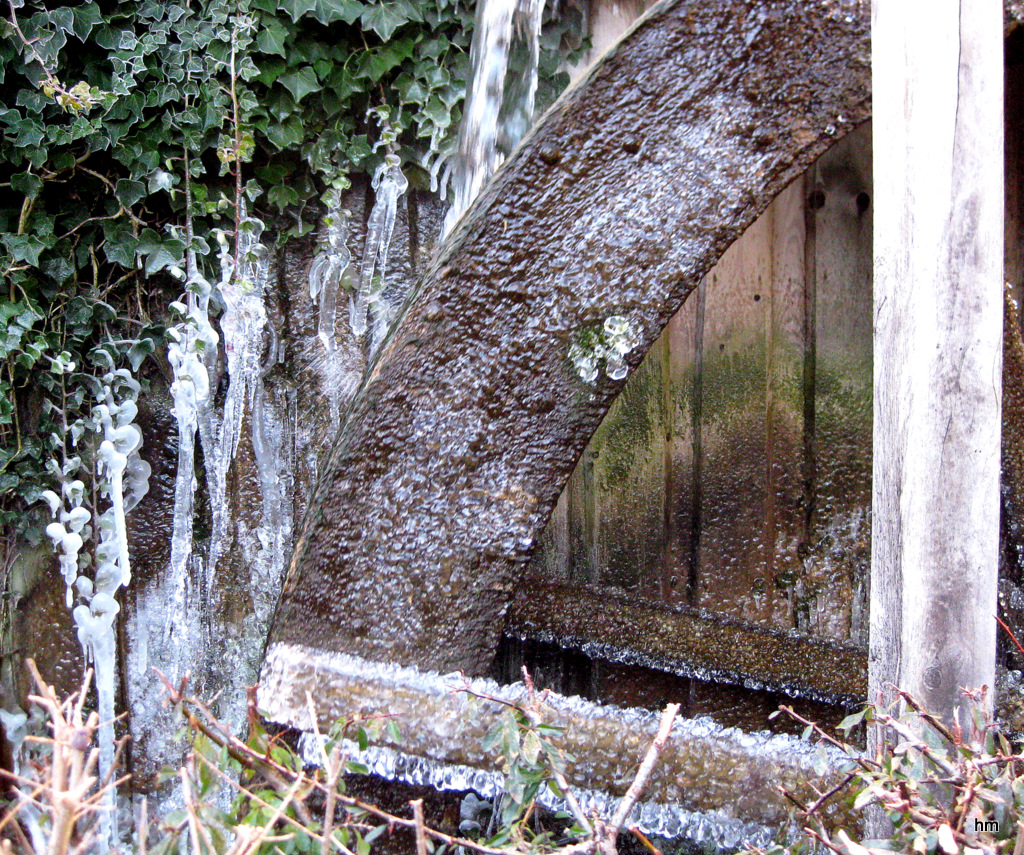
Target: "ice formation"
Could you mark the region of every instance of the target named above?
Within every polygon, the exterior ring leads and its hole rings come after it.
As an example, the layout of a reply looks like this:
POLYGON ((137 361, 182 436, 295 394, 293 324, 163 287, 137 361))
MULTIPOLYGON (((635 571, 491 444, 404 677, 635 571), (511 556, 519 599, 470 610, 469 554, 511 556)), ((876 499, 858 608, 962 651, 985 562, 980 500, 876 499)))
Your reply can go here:
POLYGON ((226 307, 220 321, 224 339, 229 383, 221 430, 218 465, 226 467, 237 451, 246 404, 251 411, 262 373, 263 332, 267 321, 263 291, 268 278, 269 262, 267 249, 258 241, 265 226, 260 220, 247 216, 243 204, 233 259, 226 236, 221 233, 218 238, 222 248, 222 269, 224 273, 218 289, 226 307))
POLYGON ((337 348, 335 325, 338 294, 345 273, 351 261, 351 251, 346 247, 350 212, 337 203, 330 206, 328 215, 325 219, 325 237, 308 273, 310 299, 317 301, 318 309, 318 337, 329 354, 337 348))
MULTIPOLYGON (((98 737, 100 778, 105 778, 113 772, 115 756, 114 725, 117 663, 115 621, 120 608, 115 598, 119 589, 129 583, 131 577, 126 514, 147 490, 149 467, 139 455, 143 435, 135 422, 140 385, 127 370, 121 369, 104 374, 90 418, 75 426, 70 435, 77 444, 88 429, 96 438, 93 480, 106 507, 95 518, 95 530, 90 524, 94 514, 85 507, 86 483, 73 476, 82 470, 81 457, 72 457, 52 466, 62 476, 60 497, 52 490, 42 494, 56 520, 45 529, 59 553, 69 606, 78 601, 71 611, 80 644, 94 668, 99 724, 98 737), (82 551, 86 540, 96 534, 92 577, 84 575, 91 557, 82 551)), ((101 835, 107 844, 116 837, 116 793, 112 787, 105 794, 106 809, 101 816, 101 835)))
MULTIPOLYGON (((308 691, 314 686, 321 704, 320 721, 386 714, 400 724, 400 741, 385 735, 364 753, 349 745, 350 756, 384 777, 453 790, 472 790, 489 799, 501 793, 503 782, 495 756, 482 748, 483 738, 502 713, 504 703, 524 703, 527 690, 520 684, 504 686, 489 680, 430 673, 392 663, 373 662, 343 653, 331 653, 279 642, 268 649, 257 700, 270 719, 309 732, 313 730, 308 691)), ((745 733, 704 719, 679 719, 647 787, 649 802, 636 806, 628 821, 652 833, 712 842, 732 848, 744 840, 766 842, 771 834, 764 828, 785 818, 787 805, 773 786, 801 787, 807 780, 824 787, 839 774, 840 755, 789 736, 745 733), (729 793, 744 792, 742 811, 716 810, 729 793)), ((618 802, 600 789, 612 780, 619 785, 628 780, 658 726, 659 714, 637 708, 623 709, 550 693, 544 695, 544 722, 561 729, 562 748, 576 758, 567 770, 567 779, 583 808, 611 816, 618 802)), ((306 758, 315 760, 322 753, 314 737, 308 735, 302 744, 306 758)), ((549 791, 540 798, 555 809, 561 805, 549 791)))
POLYGON ((478 4, 471 53, 471 78, 460 129, 452 204, 446 216, 443 232, 447 234, 477 196, 484 185, 519 141, 532 122, 537 81, 540 32, 544 0, 487 0, 478 4))
POLYGON ((596 380, 600 372, 600 364, 603 359, 606 373, 611 380, 623 380, 629 371, 624 358, 640 344, 639 331, 635 324, 624 316, 615 315, 607 318, 599 329, 590 331, 570 346, 568 356, 577 374, 584 382, 591 383, 596 380))
POLYGON ((175 598, 182 599, 193 540, 194 497, 197 486, 195 467, 195 439, 201 416, 210 408, 210 384, 208 364, 216 353, 219 337, 209 320, 209 302, 213 286, 200 274, 194 251, 189 250, 186 263, 186 303, 176 302, 171 305, 181 317, 180 321, 168 330, 168 357, 174 374, 170 390, 173 402, 172 411, 178 426, 178 446, 171 545, 170 572, 175 598))
POLYGON ((367 331, 369 311, 383 289, 388 257, 396 218, 398 200, 407 190, 409 184, 401 169, 401 160, 396 154, 388 153, 374 174, 372 185, 375 192, 375 199, 367 225, 367 232, 359 272, 359 282, 350 304, 350 322, 353 333, 357 336, 363 336, 367 331))

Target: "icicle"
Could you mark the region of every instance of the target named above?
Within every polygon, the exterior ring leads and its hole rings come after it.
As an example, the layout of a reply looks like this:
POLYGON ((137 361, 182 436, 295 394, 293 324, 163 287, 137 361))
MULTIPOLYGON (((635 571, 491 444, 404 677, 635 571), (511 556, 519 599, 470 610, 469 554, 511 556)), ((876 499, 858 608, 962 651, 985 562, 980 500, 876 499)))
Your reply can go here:
MULTIPOLYGON (((177 303, 171 304, 182 316, 182 320, 169 331, 168 357, 175 375, 170 390, 173 402, 172 411, 178 426, 178 458, 175 487, 169 577, 173 615, 180 616, 185 608, 184 599, 193 540, 194 496, 197 484, 195 472, 195 437, 201 421, 210 412, 210 392, 209 367, 216 355, 219 338, 210 321, 208 313, 212 286, 199 272, 194 251, 190 250, 186 258, 187 284, 187 304, 177 303)), ((169 620, 165 632, 168 638, 178 621, 169 620)), ((178 678, 175 669, 170 669, 172 678, 178 678)))
POLYGON ((346 246, 350 212, 339 207, 333 207, 325 219, 326 236, 321 249, 315 257, 309 273, 310 298, 318 301, 318 336, 327 352, 333 352, 337 347, 335 329, 338 292, 351 260, 351 253, 346 246))
POLYGON ((260 220, 247 217, 243 203, 235 250, 237 269, 226 267, 234 274, 221 279, 220 290, 226 309, 221 319, 229 382, 219 445, 219 465, 226 469, 236 453, 246 406, 251 410, 256 388, 260 380, 263 333, 267 318, 263 298, 263 290, 268 272, 267 250, 258 242, 264 226, 260 220))
POLYGON ((366 238, 360 269, 360 278, 358 288, 350 303, 350 323, 355 336, 362 336, 366 332, 369 307, 377 292, 383 287, 389 250, 396 218, 398 198, 406 192, 409 184, 401 169, 401 161, 397 155, 388 154, 375 173, 372 184, 375 194, 375 201, 368 221, 366 238))
MULTIPOLYGON (((100 440, 95 455, 95 476, 101 497, 109 504, 96 520, 97 540, 93 578, 78 575, 79 566, 71 567, 70 555, 82 548, 82 533, 89 537, 90 514, 82 505, 85 491, 83 481, 66 479, 81 465, 76 457, 64 463, 62 492, 71 509, 62 509, 63 502, 52 490, 43 496, 54 513, 60 512, 61 522, 48 525, 48 534, 65 550, 61 560, 70 606, 74 590, 82 601, 72 611, 78 637, 88 660, 94 664, 100 723, 98 733, 100 778, 112 778, 115 756, 116 637, 114 623, 119 607, 115 597, 118 589, 127 584, 131 578, 126 519, 125 474, 131 472, 135 482, 130 486, 139 495, 148 488, 143 479, 150 468, 137 457, 143 436, 134 422, 138 409, 135 402, 141 387, 125 369, 106 373, 98 402, 93 408, 90 423, 100 440)), ((111 787, 104 794, 100 825, 99 851, 108 851, 117 837, 115 788, 111 787)))
MULTIPOLYGON (((215 430, 211 416, 200 424, 207 464, 206 473, 211 502, 212 528, 206 571, 208 577, 212 577, 221 553, 227 520, 226 495, 228 472, 238 448, 246 407, 253 413, 257 396, 262 388, 262 367, 263 338, 267 317, 263 298, 270 270, 268 250, 259 241, 264 227, 262 221, 248 215, 243 202, 240 206, 240 217, 234 254, 226 234, 218 231, 217 240, 220 246, 221 277, 218 288, 225 305, 221 326, 227 362, 228 388, 219 430, 215 430)), ((256 426, 253 418, 254 443, 256 426)))

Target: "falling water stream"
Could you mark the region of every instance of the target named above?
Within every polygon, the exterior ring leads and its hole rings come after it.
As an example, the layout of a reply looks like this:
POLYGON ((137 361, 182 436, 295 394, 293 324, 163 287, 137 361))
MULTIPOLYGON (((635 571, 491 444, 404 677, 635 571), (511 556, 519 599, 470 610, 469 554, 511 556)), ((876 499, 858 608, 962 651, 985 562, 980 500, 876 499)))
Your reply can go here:
POLYGON ((445 221, 444 232, 448 233, 479 193, 483 186, 532 124, 538 76, 539 42, 544 4, 543 0, 486 0, 477 4, 476 21, 471 51, 472 70, 468 88, 463 121, 460 130, 452 202, 445 221))

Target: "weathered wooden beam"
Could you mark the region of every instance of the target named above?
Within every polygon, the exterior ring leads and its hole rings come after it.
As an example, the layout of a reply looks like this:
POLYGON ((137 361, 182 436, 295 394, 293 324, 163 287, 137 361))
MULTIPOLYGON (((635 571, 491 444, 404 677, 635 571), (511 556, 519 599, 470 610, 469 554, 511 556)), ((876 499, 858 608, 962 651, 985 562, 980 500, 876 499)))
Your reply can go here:
POLYGON ((626 318, 637 339, 626 360, 632 372, 689 292, 771 201, 832 143, 868 118, 868 21, 848 3, 837 0, 662 0, 542 117, 453 231, 421 285, 413 289, 365 384, 356 393, 310 506, 277 613, 271 641, 303 643, 431 669, 487 673, 518 577, 581 452, 625 381, 603 369, 589 381, 570 358, 613 318, 626 318))
MULTIPOLYGON (((510 704, 528 701, 524 685, 501 686, 487 679, 469 680, 460 674, 439 675, 408 667, 381 664, 345 654, 328 653, 299 645, 277 643, 269 647, 258 695, 258 703, 269 719, 310 733, 313 728, 311 695, 315 699, 317 723, 323 734, 340 718, 387 716, 398 725, 401 739, 394 741, 386 731, 375 747, 420 761, 421 780, 424 764, 462 776, 465 788, 473 784, 473 770, 499 772, 499 748, 484 750, 483 739, 510 704)), ((731 826, 734 846, 753 830, 750 823, 775 829, 788 818, 790 804, 780 791, 782 786, 802 800, 814 799, 813 787, 823 790, 837 783, 836 756, 790 736, 745 733, 704 720, 679 719, 644 792, 645 806, 638 814, 661 816, 680 834, 693 835, 699 823, 731 826)), ((536 712, 543 722, 562 729, 557 744, 577 759, 569 764, 566 777, 571 786, 580 789, 588 802, 606 814, 627 788, 658 726, 659 714, 637 709, 625 710, 546 692, 536 712)), ((832 812, 833 821, 850 823, 851 816, 832 812)))
POLYGON ((995 622, 998 565, 1003 232, 1003 77, 1002 4, 997 0, 937 0, 925 6, 903 0, 874 0, 872 25, 875 207, 874 233, 875 375, 870 679, 873 692, 897 683, 947 719, 958 705, 960 688, 994 684, 995 622))
POLYGON ((531 579, 519 585, 507 619, 506 631, 516 637, 555 642, 563 647, 578 648, 589 655, 655 668, 686 676, 784 692, 827 702, 856 702, 864 698, 867 688, 867 657, 864 648, 783 632, 723 617, 687 606, 673 606, 614 593, 604 588, 531 579))

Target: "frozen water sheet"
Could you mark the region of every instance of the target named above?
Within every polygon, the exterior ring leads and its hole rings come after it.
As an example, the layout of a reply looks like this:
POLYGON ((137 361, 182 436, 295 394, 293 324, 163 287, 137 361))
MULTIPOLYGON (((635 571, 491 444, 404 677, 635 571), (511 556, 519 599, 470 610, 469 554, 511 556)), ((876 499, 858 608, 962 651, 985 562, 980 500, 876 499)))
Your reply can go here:
MULTIPOLYGON (((339 718, 393 715, 401 732, 401 742, 391 743, 385 735, 363 759, 377 774, 450 789, 473 789, 490 796, 501 783, 496 754, 482 750, 483 738, 502 712, 501 701, 514 702, 525 699, 526 689, 520 683, 504 687, 490 680, 429 673, 410 667, 372 662, 343 653, 328 653, 293 644, 277 643, 267 653, 259 691, 259 705, 270 719, 308 732, 314 730, 306 697, 308 691, 317 705, 321 732, 339 718)), ((736 842, 787 821, 788 804, 776 786, 812 797, 811 784, 826 788, 837 779, 840 757, 789 736, 745 733, 704 719, 678 720, 645 791, 646 803, 637 806, 630 820, 655 833, 736 842)), ((567 778, 585 804, 610 812, 631 781, 637 765, 657 731, 659 716, 647 710, 623 709, 548 693, 544 721, 563 729, 563 748, 578 760, 568 768, 567 778)))

